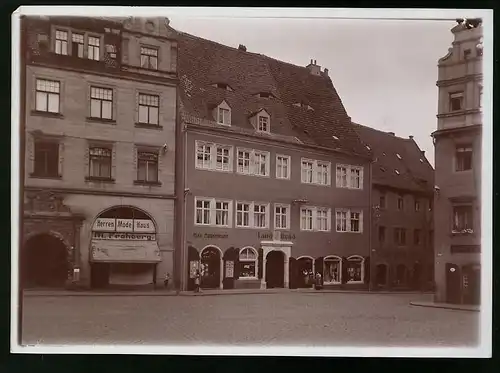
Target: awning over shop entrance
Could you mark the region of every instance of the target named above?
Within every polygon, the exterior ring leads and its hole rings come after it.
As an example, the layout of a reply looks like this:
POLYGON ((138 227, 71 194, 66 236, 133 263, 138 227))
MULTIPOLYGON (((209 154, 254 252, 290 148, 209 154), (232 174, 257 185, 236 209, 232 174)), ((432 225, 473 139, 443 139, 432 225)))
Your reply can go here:
POLYGON ((155 263, 161 261, 160 251, 156 241, 132 241, 98 240, 92 240, 91 249, 91 261, 94 262, 121 263, 155 263))

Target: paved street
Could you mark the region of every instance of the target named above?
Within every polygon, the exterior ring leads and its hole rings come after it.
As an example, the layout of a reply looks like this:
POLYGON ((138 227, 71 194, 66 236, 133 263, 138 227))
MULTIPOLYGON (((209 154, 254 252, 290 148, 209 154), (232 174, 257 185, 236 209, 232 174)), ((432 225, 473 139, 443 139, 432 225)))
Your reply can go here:
POLYGON ((277 294, 253 294, 192 297, 178 296, 89 296, 25 297, 23 340, 25 344, 69 344, 73 343, 84 344, 227 344, 294 345, 325 346, 329 345, 434 346, 471 346, 475 345, 477 324, 480 313, 410 306, 409 300, 432 300, 432 295, 392 294, 376 295, 372 294, 314 293, 281 293, 277 294))

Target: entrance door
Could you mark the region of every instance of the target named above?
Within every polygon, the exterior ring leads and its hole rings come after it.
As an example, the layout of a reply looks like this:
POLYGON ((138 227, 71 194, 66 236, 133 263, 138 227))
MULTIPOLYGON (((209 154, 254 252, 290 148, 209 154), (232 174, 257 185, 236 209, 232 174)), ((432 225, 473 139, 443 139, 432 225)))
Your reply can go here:
POLYGON ((221 270, 220 266, 221 256, 220 252, 217 248, 213 247, 208 247, 202 251, 201 256, 201 268, 202 274, 201 283, 201 287, 207 289, 212 289, 220 287, 220 272, 221 270))
POLYGON ((454 264, 450 263, 446 263, 446 302, 448 303, 461 304, 461 283, 462 277, 460 272, 460 267, 454 264))
POLYGON ((56 288, 64 287, 68 276, 68 272, 69 268, 67 258, 67 249, 64 243, 58 238, 50 234, 40 234, 29 239, 26 244, 25 248, 26 254, 25 269, 26 287, 33 287, 56 288))
POLYGON ((109 285, 110 265, 109 263, 91 263, 91 287, 96 289, 100 289, 105 288, 109 285))
POLYGON ((384 264, 378 264, 376 267, 376 275, 375 277, 376 281, 376 285, 380 287, 385 287, 387 282, 387 266, 384 264))
POLYGON ((480 264, 474 264, 472 265, 468 265, 463 267, 462 275, 463 295, 463 303, 467 304, 478 305, 480 304, 480 284, 481 280, 480 275, 480 264))
POLYGON ((298 288, 308 288, 312 287, 312 279, 314 279, 313 266, 313 259, 309 258, 301 258, 297 260, 298 274, 298 288))
POLYGON ((267 256, 266 269, 266 278, 267 288, 284 288, 284 261, 285 257, 283 252, 274 250, 269 252, 267 256))

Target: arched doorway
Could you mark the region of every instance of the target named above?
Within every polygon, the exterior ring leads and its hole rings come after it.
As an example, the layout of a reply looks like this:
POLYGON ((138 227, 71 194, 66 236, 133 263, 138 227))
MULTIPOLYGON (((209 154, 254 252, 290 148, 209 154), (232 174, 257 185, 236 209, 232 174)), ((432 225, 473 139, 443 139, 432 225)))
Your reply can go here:
POLYGON ((311 257, 306 257, 304 256, 297 259, 297 273, 298 277, 297 280, 297 284, 299 288, 307 288, 312 287, 312 284, 314 276, 314 259, 311 257))
POLYGON ((221 266, 220 264, 222 256, 221 251, 216 247, 212 246, 208 246, 202 250, 200 255, 201 275, 201 287, 205 289, 212 289, 220 287, 220 282, 221 266))
POLYGON ((376 267, 376 274, 375 276, 376 286, 381 287, 385 287, 387 284, 387 265, 385 264, 378 264, 376 267))
POLYGON ((68 271, 67 248, 65 243, 60 238, 48 233, 43 233, 34 236, 28 239, 25 245, 25 251, 26 259, 25 263, 26 283, 26 287, 34 287, 57 288, 64 287, 68 276, 68 271))
POLYGON ((266 259, 266 288, 284 288, 284 270, 285 254, 281 251, 273 250, 268 253, 266 259))

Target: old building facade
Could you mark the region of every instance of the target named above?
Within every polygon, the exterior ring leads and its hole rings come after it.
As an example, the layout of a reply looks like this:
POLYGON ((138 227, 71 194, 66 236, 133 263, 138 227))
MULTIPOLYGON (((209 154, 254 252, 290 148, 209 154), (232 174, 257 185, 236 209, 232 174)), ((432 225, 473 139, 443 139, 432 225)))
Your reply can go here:
POLYGON ((403 138, 359 124, 357 131, 362 141, 372 152, 374 156, 372 186, 372 215, 371 288, 375 290, 432 290, 434 275, 433 228, 433 204, 434 180, 433 169, 413 138, 403 138))
POLYGON ((180 119, 182 123, 182 133, 179 139, 179 190, 184 190, 184 207, 179 210, 183 223, 178 245, 184 245, 184 254, 178 263, 183 272, 183 289, 193 289, 195 273, 200 270, 202 287, 216 289, 247 288, 294 288, 311 286, 311 276, 319 272, 326 287, 349 288, 367 288, 370 268, 369 253, 370 207, 371 154, 361 143, 328 75, 313 61, 306 67, 299 67, 246 51, 246 47, 232 48, 186 34, 179 33, 180 119))
POLYGON ((437 84, 439 91, 439 97, 437 129, 433 134, 435 145, 435 257, 436 301, 456 303, 480 303, 481 201, 481 179, 482 89, 482 26, 480 20, 468 20, 459 23, 451 30, 454 36, 454 40, 448 54, 439 60, 439 71, 437 84))
POLYGON ((174 270, 175 153, 177 77, 177 42, 168 29, 168 20, 163 18, 141 19, 120 19, 61 17, 30 17, 23 20, 24 86, 25 114, 21 122, 25 144, 24 183, 24 210, 22 248, 24 283, 26 287, 62 287, 70 283, 80 286, 98 288, 114 285, 150 285, 165 274, 174 270))

